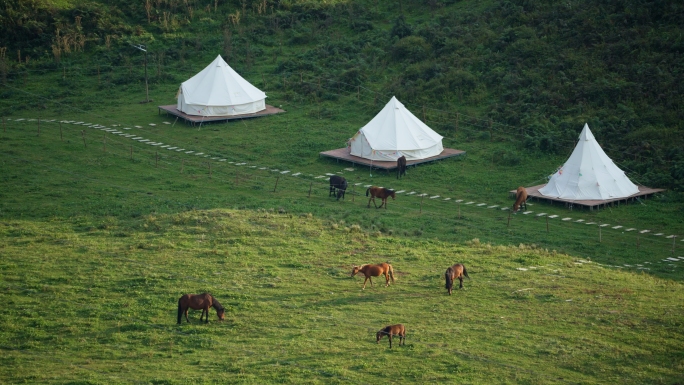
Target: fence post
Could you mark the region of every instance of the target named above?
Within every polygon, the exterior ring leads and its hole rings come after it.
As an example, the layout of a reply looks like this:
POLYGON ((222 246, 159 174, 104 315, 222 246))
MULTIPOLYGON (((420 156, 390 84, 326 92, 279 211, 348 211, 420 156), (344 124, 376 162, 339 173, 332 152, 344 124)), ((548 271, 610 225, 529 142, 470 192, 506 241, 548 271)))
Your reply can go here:
POLYGON ((425 195, 421 196, 420 210, 420 214, 422 214, 422 208, 424 196, 425 195))
POLYGON ((354 185, 352 185, 352 202, 354 202, 354 195, 355 197, 354 189, 354 185))
POLYGON ((310 188, 308 194, 308 198, 310 198, 312 187, 312 182, 310 182, 310 188))
POLYGON ((549 232, 549 227, 548 218, 548 214, 546 217, 546 230, 548 234, 549 232))
POLYGON ((455 129, 455 133, 458 132, 459 126, 459 113, 457 113, 456 116, 456 122, 455 129))
POLYGON ((599 222, 599 243, 603 242, 602 241, 601 225, 599 222))
POLYGON ((81 131, 84 144, 84 147, 87 148, 87 146, 85 138, 85 131, 83 130, 81 131))
POLYGON ((639 249, 640 247, 640 234, 638 228, 636 230, 637 237, 637 241, 636 248, 639 249))
POLYGON ((274 192, 275 194, 277 187, 277 185, 279 180, 279 176, 278 175, 275 185, 273 193, 274 192))
POLYGON ((675 247, 676 243, 675 241, 677 236, 675 235, 673 235, 672 240, 673 238, 672 250, 672 254, 676 253, 675 252, 675 247))
POLYGON ((60 132, 60 140, 63 141, 62 123, 60 120, 59 124, 60 132))

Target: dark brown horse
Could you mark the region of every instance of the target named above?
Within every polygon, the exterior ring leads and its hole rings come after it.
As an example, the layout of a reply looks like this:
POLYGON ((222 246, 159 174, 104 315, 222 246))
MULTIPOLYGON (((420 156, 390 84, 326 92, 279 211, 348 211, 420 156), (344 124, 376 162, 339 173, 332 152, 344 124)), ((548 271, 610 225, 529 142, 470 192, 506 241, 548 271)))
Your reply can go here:
POLYGON ((406 174, 406 159, 403 155, 397 159, 397 178, 398 180, 401 176, 406 174))
POLYGON ((339 201, 340 197, 344 199, 346 191, 348 185, 346 180, 343 176, 332 175, 329 180, 330 186, 329 196, 336 196, 339 201))
POLYGON ((360 272, 364 274, 365 278, 363 288, 364 289, 369 279, 372 287, 373 285, 371 277, 378 277, 384 274, 386 281, 386 287, 389 286, 389 281, 391 277, 392 282, 396 282, 393 275, 393 270, 391 265, 387 263, 382 263, 374 265, 370 264, 366 264, 359 266, 354 265, 352 269, 351 277, 353 277, 360 272))
POLYGON ((202 317, 206 314, 206 324, 208 321, 209 307, 215 307, 219 320, 225 320, 225 309, 211 294, 207 293, 201 294, 186 294, 181 297, 178 302, 178 316, 177 323, 181 324, 182 315, 185 314, 186 321, 189 322, 188 315, 188 309, 190 308, 196 310, 202 309, 202 313, 199 320, 202 321, 202 317))
POLYGON ((449 295, 452 294, 454 279, 458 278, 460 282, 459 289, 463 288, 463 281, 464 277, 470 279, 467 273, 465 266, 459 263, 448 268, 445 273, 445 278, 446 282, 445 287, 448 291, 449 295))
POLYGON ((513 212, 517 212, 521 207, 524 207, 524 210, 527 210, 526 201, 528 197, 528 195, 526 189, 522 186, 521 186, 517 188, 516 195, 516 200, 513 206, 513 212))
POLYGON ((383 336, 387 335, 389 340, 390 348, 392 348, 392 340, 393 336, 399 336, 400 340, 400 345, 405 345, 406 332, 403 324, 398 324, 392 325, 387 326, 376 333, 376 342, 378 345, 383 336))
POLYGON ((396 195, 394 190, 381 187, 372 186, 366 190, 366 196, 370 196, 368 204, 369 208, 371 200, 372 200, 376 208, 382 208, 384 204, 387 209, 387 198, 391 196, 394 201, 396 195), (378 207, 375 201, 376 197, 380 198, 382 202, 380 207, 378 207))

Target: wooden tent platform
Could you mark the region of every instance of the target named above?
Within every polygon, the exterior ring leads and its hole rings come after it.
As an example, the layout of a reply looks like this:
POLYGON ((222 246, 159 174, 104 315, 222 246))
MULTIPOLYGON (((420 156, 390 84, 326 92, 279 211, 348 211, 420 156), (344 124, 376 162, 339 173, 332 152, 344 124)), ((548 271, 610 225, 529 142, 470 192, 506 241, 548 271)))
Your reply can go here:
MULTIPOLYGON (((374 168, 388 171, 396 168, 397 164, 396 161, 375 161, 351 155, 349 147, 342 148, 319 153, 319 156, 327 157, 350 162, 355 165, 358 164, 374 168)), ((417 160, 407 160, 407 167, 457 156, 465 156, 466 152, 461 150, 446 148, 439 155, 428 158, 417 160)))
MULTIPOLYGON (((665 191, 665 189, 656 189, 638 185, 639 192, 628 197, 603 200, 573 200, 547 197, 539 193, 539 189, 543 188, 546 184, 539 185, 530 187, 526 187, 528 198, 534 198, 538 200, 546 200, 552 202, 560 202, 564 203, 566 207, 572 209, 573 206, 588 207, 591 211, 595 208, 599 209, 601 206, 605 207, 609 205, 612 207, 615 203, 619 206, 620 202, 628 203, 638 198, 646 199, 656 193, 659 193, 665 191)), ((516 190, 509 191, 509 196, 515 198, 516 190)))
POLYGON ((176 105, 157 106, 159 115, 163 111, 171 115, 175 116, 184 120, 191 125, 213 122, 219 122, 252 118, 277 114, 280 113, 284 113, 285 111, 267 104, 265 110, 254 113, 231 116, 198 116, 186 114, 178 110, 176 105))

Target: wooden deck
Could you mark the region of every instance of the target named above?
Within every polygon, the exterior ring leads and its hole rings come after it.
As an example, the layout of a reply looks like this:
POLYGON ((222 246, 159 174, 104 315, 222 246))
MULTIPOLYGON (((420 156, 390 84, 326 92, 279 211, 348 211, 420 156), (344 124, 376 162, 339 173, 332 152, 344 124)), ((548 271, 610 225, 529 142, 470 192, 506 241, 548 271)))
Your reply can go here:
MULTIPOLYGON (((609 205, 611 207, 615 205, 619 206, 620 202, 628 203, 640 198, 646 199, 656 193, 659 193, 665 191, 665 189, 656 189, 638 185, 639 192, 628 197, 602 200, 573 200, 548 197, 543 195, 538 191, 547 184, 543 184, 526 188, 528 195, 528 199, 533 198, 540 200, 544 200, 552 202, 561 202, 565 204, 565 206, 571 209, 575 206, 588 207, 591 211, 595 208, 599 209, 601 206, 605 207, 609 205)), ((509 196, 515 198, 516 190, 509 191, 509 196)))
MULTIPOLYGON (((375 161, 351 155, 349 147, 342 148, 319 153, 320 156, 327 157, 350 162, 355 165, 358 164, 374 168, 388 171, 396 168, 397 164, 396 161, 375 161)), ((460 150, 445 148, 439 155, 428 158, 417 160, 407 160, 407 166, 415 166, 419 164, 431 162, 457 156, 465 156, 467 152, 460 150)))
POLYGON ((266 109, 255 113, 230 116, 199 116, 186 114, 178 110, 176 105, 158 106, 158 112, 160 115, 163 111, 168 114, 175 116, 184 120, 188 123, 192 125, 214 122, 220 122, 234 120, 246 119, 277 114, 280 113, 284 113, 285 111, 267 104, 266 109))

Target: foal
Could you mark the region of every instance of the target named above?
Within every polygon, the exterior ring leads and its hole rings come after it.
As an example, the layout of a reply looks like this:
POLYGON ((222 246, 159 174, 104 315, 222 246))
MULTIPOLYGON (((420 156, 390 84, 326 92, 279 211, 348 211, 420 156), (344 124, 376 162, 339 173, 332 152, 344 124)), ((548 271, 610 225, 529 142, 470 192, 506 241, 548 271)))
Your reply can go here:
POLYGON ((405 345, 405 337, 406 333, 405 328, 403 324, 397 324, 395 325, 391 325, 387 326, 376 333, 376 343, 378 344, 384 335, 387 335, 389 340, 390 348, 392 348, 392 340, 393 336, 399 336, 400 340, 400 345, 405 345))
POLYGON ((383 204, 387 210, 387 198, 392 197, 393 201, 396 197, 396 194, 394 190, 381 187, 371 186, 373 187, 368 188, 366 192, 366 196, 370 196, 368 204, 368 208, 370 208, 370 204, 371 200, 372 200, 376 208, 383 208, 383 204), (382 206, 378 207, 375 201, 375 197, 381 198, 381 205, 382 206))

